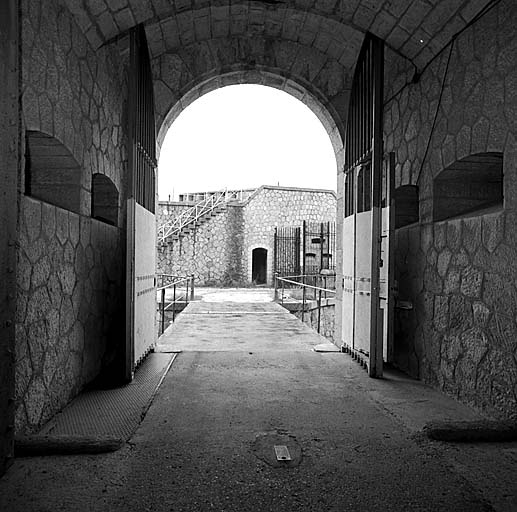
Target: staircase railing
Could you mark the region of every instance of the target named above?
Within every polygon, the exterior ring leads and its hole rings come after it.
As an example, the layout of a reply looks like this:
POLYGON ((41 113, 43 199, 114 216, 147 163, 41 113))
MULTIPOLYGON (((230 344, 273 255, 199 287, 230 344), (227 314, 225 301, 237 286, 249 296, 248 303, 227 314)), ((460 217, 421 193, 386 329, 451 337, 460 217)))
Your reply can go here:
POLYGON ((162 242, 169 237, 180 233, 185 227, 194 223, 202 217, 210 212, 220 205, 226 203, 226 190, 215 193, 207 197, 171 220, 165 223, 158 228, 158 241, 162 242))

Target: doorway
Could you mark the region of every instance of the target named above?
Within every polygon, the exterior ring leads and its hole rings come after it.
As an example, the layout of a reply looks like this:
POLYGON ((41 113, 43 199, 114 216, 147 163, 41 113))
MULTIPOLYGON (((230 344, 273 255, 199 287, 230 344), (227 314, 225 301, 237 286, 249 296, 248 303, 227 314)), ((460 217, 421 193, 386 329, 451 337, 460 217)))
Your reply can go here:
POLYGON ((258 284, 266 284, 267 280, 267 249, 263 248, 255 248, 252 252, 252 279, 253 283, 258 284))

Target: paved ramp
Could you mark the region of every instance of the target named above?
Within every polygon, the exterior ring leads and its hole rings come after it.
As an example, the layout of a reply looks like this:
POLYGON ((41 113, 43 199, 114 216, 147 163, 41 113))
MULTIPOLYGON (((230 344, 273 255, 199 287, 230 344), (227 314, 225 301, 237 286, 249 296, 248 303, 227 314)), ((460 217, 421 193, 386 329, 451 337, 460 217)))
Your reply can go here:
POLYGON ((216 301, 212 302, 192 302, 186 308, 160 338, 157 350, 162 352, 177 351, 291 351, 310 350, 316 345, 329 342, 277 304, 272 302, 231 302, 216 301))
POLYGON ((127 446, 115 453, 96 456, 19 459, 6 477, 0 481, 0 510, 27 512, 51 511, 108 512, 144 511, 161 512, 288 512, 453 511, 472 512, 517 510, 513 447, 451 447, 412 437, 426 420, 448 417, 459 419, 476 417, 475 413, 415 381, 388 373, 384 379, 371 379, 348 355, 340 353, 317 353, 311 348, 324 340, 273 302, 232 302, 226 294, 225 299, 192 303, 167 331, 158 348, 166 352, 180 351, 161 385, 148 412, 127 446), (291 461, 278 461, 275 448, 288 451, 291 461))

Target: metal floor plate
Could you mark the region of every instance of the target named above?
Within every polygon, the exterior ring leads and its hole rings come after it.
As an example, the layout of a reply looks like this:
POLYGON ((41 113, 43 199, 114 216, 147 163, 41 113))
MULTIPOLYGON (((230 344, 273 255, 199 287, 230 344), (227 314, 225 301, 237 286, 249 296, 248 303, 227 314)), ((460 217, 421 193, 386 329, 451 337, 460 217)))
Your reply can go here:
POLYGON ((130 384, 119 388, 87 391, 79 395, 67 406, 44 426, 39 435, 51 436, 68 435, 72 436, 97 437, 105 436, 114 437, 126 440, 130 438, 140 423, 148 408, 155 393, 177 354, 163 353, 151 353, 136 371, 134 379, 130 384))

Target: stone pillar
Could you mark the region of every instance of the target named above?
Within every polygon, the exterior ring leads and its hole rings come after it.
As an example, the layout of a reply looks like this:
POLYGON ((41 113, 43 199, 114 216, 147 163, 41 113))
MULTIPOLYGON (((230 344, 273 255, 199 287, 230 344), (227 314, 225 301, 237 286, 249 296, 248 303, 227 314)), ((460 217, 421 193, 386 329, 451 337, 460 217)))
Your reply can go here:
POLYGON ((19 39, 18 0, 3 0, 0 4, 0 117, 1 121, 0 126, 0 281, 2 285, 0 289, 0 476, 5 472, 13 457, 14 421, 14 368, 16 277, 16 250, 18 203, 18 192, 20 145, 19 62, 18 43, 19 39))

